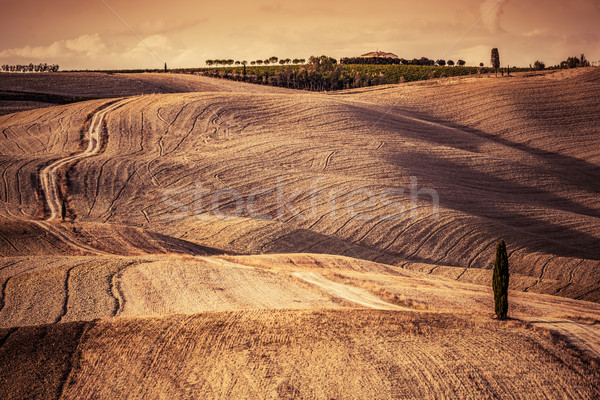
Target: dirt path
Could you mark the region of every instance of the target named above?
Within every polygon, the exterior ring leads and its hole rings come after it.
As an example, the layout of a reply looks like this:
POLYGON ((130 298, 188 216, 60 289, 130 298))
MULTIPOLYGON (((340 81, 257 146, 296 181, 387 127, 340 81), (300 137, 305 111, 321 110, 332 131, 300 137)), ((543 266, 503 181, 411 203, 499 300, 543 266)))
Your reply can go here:
POLYGON ((66 244, 70 246, 88 253, 99 255, 110 255, 107 253, 103 252, 81 243, 73 239, 51 226, 48 222, 61 220, 64 206, 59 191, 59 185, 58 172, 60 168, 76 161, 98 154, 102 148, 102 137, 101 132, 104 119, 108 113, 125 104, 132 101, 134 98, 128 98, 116 102, 105 108, 95 113, 92 118, 88 131, 88 146, 84 151, 55 161, 41 169, 39 173, 39 178, 44 194, 44 200, 48 206, 49 214, 44 221, 35 221, 35 223, 43 229, 49 231, 66 244))
POLYGON ((88 132, 88 147, 84 151, 56 161, 41 169, 39 177, 45 197, 45 201, 48 206, 49 214, 45 221, 53 221, 61 218, 63 204, 59 195, 59 186, 57 173, 60 168, 81 159, 93 156, 99 153, 102 147, 101 132, 103 120, 107 113, 133 100, 132 98, 127 98, 116 102, 108 107, 96 112, 92 118, 88 132))
POLYGON ((383 310, 398 310, 413 311, 412 309, 398 306, 385 302, 374 295, 363 289, 330 281, 319 274, 314 272, 294 272, 293 275, 307 282, 317 286, 326 292, 331 295, 360 305, 364 307, 383 310))
POLYGON ((90 253, 96 255, 110 256, 115 254, 105 252, 94 248, 69 237, 65 232, 61 232, 61 229, 45 221, 35 221, 33 222, 43 229, 51 233, 61 241, 67 245, 79 250, 83 251, 85 253, 90 253))
POLYGON ((552 318, 540 317, 542 318, 533 318, 530 322, 535 325, 549 329, 556 332, 565 337, 574 346, 594 357, 600 359, 600 326, 596 323, 590 323, 578 322, 566 319, 552 318))

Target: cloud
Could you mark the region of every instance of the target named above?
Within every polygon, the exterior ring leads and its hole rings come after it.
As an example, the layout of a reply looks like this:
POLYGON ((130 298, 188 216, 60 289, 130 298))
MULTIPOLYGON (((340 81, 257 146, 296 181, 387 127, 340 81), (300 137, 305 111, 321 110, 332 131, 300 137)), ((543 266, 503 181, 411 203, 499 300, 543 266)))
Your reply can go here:
POLYGON ((283 7, 279 4, 264 4, 259 7, 259 11, 266 13, 279 13, 283 11, 283 7))
POLYGON ((549 32, 549 30, 545 28, 537 28, 533 30, 528 32, 523 33, 523 36, 526 37, 533 37, 546 36, 549 32))
POLYGON ((488 29, 492 33, 498 33, 505 32, 501 25, 502 17, 504 13, 504 9, 509 2, 509 0, 484 0, 480 7, 481 15, 485 15, 482 22, 488 29))
POLYGON ((159 49, 170 50, 173 48, 173 44, 170 38, 164 35, 160 34, 156 34, 143 39, 144 45, 140 42, 136 48, 148 46, 152 48, 159 49))
POLYGON ((166 58, 170 58, 171 55, 181 50, 175 48, 170 38, 161 34, 157 34, 142 39, 135 47, 123 50, 121 57, 135 61, 140 61, 142 60, 150 62, 154 62, 158 61, 162 63, 166 58))
MULTIPOLYGON (((172 33, 173 32, 187 29, 199 25, 208 21, 207 17, 199 18, 201 17, 197 17, 190 20, 184 20, 180 19, 170 20, 161 19, 144 21, 141 23, 134 26, 136 32, 141 35, 148 35, 163 34, 168 32, 172 33)), ((129 33, 129 30, 123 31, 129 33)))
POLYGON ((56 41, 47 46, 27 46, 20 48, 7 49, 0 52, 0 57, 5 58, 16 57, 40 60, 41 59, 57 59, 67 57, 95 57, 106 53, 108 48, 98 34, 86 34, 73 39, 56 41))
POLYGON ((198 66, 203 65, 204 61, 209 58, 209 55, 203 53, 198 49, 187 49, 180 52, 170 59, 174 67, 183 67, 198 66))
POLYGON ((119 68, 136 68, 159 67, 164 61, 171 61, 176 66, 184 66, 195 65, 199 62, 196 50, 187 49, 181 45, 177 45, 168 35, 158 34, 145 37, 142 42, 136 41, 128 45, 120 37, 114 37, 110 40, 104 38, 98 34, 87 34, 71 39, 56 41, 46 46, 28 46, 0 51, 0 59, 9 63, 49 62, 59 64, 63 69, 76 68, 102 68, 106 69, 119 68))

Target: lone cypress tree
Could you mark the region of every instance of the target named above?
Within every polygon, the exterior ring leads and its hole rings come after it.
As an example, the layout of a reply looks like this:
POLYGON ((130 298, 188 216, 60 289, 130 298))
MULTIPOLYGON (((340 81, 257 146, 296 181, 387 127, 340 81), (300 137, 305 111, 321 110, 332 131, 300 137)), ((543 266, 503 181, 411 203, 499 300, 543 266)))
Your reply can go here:
POLYGON ((499 52, 497 48, 493 48, 491 51, 491 64, 492 66, 495 70, 496 77, 497 77, 498 69, 500 66, 500 59, 499 52))
POLYGON ((64 222, 66 218, 67 210, 66 202, 64 198, 62 199, 61 212, 61 218, 62 222, 64 222))
POLYGON ((501 240, 497 243, 493 274, 493 283, 492 281, 494 295, 495 309, 495 315, 501 320, 505 320, 507 317, 508 305, 507 294, 508 296, 509 276, 509 268, 505 240, 501 240))

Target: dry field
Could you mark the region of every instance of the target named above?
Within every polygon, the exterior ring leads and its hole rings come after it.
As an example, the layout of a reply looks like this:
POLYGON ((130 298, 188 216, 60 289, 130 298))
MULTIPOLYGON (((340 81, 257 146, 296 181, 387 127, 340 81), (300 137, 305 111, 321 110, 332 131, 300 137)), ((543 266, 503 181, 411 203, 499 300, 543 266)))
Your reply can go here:
POLYGON ((50 75, 0 74, 1 90, 93 97, 98 99, 61 106, 31 105, 32 109, 0 115, 0 398, 594 398, 600 397, 600 182, 600 69, 587 68, 503 78, 463 77, 330 93, 301 92, 187 75, 62 73, 50 75), (508 242, 511 270, 510 317, 508 322, 494 321, 490 281, 495 242, 502 237, 508 242))

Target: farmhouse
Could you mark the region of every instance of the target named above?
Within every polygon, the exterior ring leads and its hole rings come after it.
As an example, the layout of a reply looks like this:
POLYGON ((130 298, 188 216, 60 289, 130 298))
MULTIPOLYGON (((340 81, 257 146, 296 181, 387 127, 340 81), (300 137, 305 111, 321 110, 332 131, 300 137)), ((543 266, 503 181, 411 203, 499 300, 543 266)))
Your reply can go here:
POLYGON ((378 50, 374 52, 371 52, 361 55, 362 58, 370 58, 374 57, 385 58, 389 58, 398 59, 398 56, 392 53, 383 52, 378 50))

